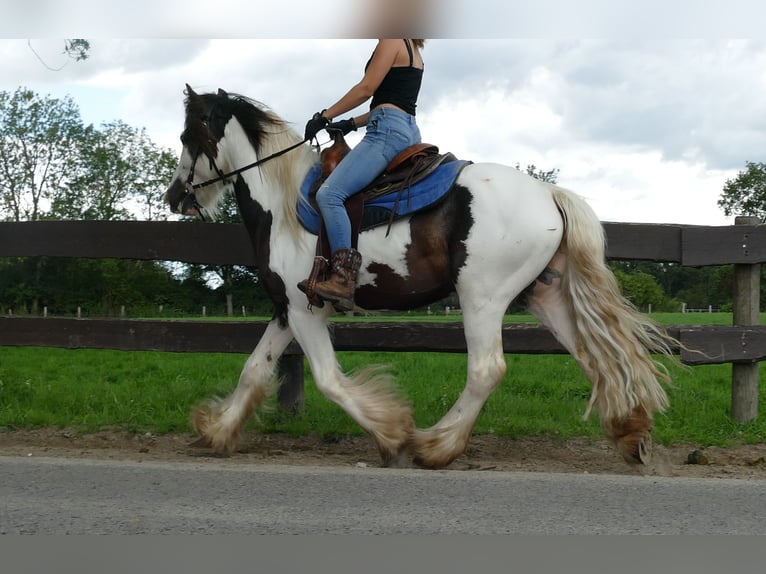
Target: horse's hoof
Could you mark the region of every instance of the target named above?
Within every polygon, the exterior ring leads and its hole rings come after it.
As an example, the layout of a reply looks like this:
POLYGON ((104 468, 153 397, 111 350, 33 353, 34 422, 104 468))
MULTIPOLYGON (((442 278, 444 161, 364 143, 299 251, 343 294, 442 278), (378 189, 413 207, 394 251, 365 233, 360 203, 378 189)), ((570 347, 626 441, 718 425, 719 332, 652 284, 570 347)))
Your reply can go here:
POLYGON ((628 463, 634 465, 649 465, 652 460, 652 452, 653 448, 651 435, 647 435, 637 441, 623 440, 618 445, 618 449, 624 460, 628 463))
POLYGON ((411 462, 410 462, 407 449, 401 449, 398 453, 386 456, 383 457, 382 463, 385 468, 411 468, 412 466, 411 462))
POLYGON ((640 462, 645 465, 649 465, 652 460, 652 454, 653 448, 652 437, 650 433, 639 443, 638 448, 638 454, 640 462))
POLYGON ((418 467, 430 470, 439 470, 447 467, 453 462, 454 458, 437 460, 433 459, 427 459, 423 457, 419 456, 414 456, 413 463, 418 467))
POLYGON ((630 464, 650 464, 652 456, 652 421, 643 407, 635 407, 630 415, 623 419, 614 419, 601 422, 607 435, 612 441, 624 460, 630 464))

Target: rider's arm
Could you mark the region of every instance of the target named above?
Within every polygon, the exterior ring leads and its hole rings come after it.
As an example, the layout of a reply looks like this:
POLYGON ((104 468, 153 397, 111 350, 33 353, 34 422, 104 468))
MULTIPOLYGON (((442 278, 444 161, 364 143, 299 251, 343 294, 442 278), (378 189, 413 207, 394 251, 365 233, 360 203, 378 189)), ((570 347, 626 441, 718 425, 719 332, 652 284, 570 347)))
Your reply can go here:
MULTIPOLYGON (((397 54, 400 47, 398 40, 388 39, 380 39, 373 56, 362 80, 355 85, 339 100, 327 109, 321 114, 330 120, 352 110, 371 98, 394 63, 397 54)), ((365 125, 367 121, 366 114, 357 121, 357 125, 365 125), (361 119, 365 123, 360 123, 361 119)))

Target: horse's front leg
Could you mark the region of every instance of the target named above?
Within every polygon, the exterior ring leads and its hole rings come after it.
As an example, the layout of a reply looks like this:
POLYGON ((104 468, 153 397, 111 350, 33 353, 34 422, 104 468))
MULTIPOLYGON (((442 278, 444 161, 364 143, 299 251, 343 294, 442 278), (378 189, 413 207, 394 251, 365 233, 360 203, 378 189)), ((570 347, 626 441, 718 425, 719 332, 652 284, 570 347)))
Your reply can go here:
POLYGON ((486 400, 503 379, 507 369, 502 344, 502 319, 506 306, 504 297, 491 301, 490 296, 483 295, 474 299, 462 296, 464 328, 468 353, 466 386, 449 412, 431 428, 415 430, 412 449, 415 463, 428 468, 443 468, 465 452, 475 423, 486 400))
POLYGON ((254 410, 266 400, 273 390, 273 377, 278 359, 293 338, 292 330, 287 326, 281 326, 277 320, 272 320, 268 325, 261 339, 243 367, 235 392, 223 399, 217 398, 210 399, 192 409, 192 423, 201 437, 194 445, 212 447, 215 452, 227 454, 233 452, 236 447, 245 423, 254 410))
POLYGON ((407 452, 414 427, 411 405, 398 392, 391 378, 375 368, 364 369, 351 376, 346 376, 339 367, 324 316, 312 315, 301 310, 290 314, 290 321, 294 334, 309 362, 317 388, 330 400, 337 404, 367 432, 372 436, 379 450, 384 466, 400 466, 406 463, 407 452))

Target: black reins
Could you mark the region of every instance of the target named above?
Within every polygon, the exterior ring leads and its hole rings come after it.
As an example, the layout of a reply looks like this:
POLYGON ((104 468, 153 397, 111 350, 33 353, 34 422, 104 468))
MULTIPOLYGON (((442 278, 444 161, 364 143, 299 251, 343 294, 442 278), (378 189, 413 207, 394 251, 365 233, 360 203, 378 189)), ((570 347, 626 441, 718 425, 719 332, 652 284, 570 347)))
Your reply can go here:
POLYGON ((202 220, 206 221, 203 211, 204 209, 196 198, 195 191, 199 189, 221 181, 226 181, 231 177, 258 166, 266 162, 276 158, 297 148, 308 140, 305 139, 290 146, 261 159, 227 173, 223 173, 216 163, 213 157, 206 155, 210 161, 211 167, 219 176, 196 184, 192 184, 196 163, 201 154, 196 154, 192 162, 185 184, 185 191, 184 196, 179 202, 179 204, 189 199, 192 206, 196 209, 198 217, 202 220))
POLYGON ((247 170, 257 167, 262 164, 278 157, 300 146, 308 140, 302 140, 290 146, 263 158, 225 174, 219 169, 211 157, 210 160, 218 176, 214 178, 207 180, 197 184, 191 184, 192 178, 197 156, 192 164, 190 174, 187 180, 187 185, 191 185, 192 192, 193 191, 220 181, 224 181, 247 170))

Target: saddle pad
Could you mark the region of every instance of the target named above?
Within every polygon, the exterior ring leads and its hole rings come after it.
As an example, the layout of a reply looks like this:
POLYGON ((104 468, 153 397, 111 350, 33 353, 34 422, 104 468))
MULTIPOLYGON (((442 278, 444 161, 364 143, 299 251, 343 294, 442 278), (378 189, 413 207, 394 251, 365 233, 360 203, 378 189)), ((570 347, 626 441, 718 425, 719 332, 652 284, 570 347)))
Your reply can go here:
MULTIPOLYGON (((435 204, 442 199, 451 188, 460 172, 464 167, 472 162, 465 160, 456 160, 439 165, 429 176, 410 187, 403 190, 397 206, 395 219, 412 214, 435 204)), ((320 175, 322 170, 321 164, 317 163, 308 172, 301 187, 301 197, 298 203, 298 215, 302 224, 310 233, 318 234, 320 227, 320 216, 309 201, 309 193, 313 184, 320 175)), ((387 224, 399 193, 399 189, 378 197, 366 203, 362 220, 361 231, 383 224, 387 224)))

